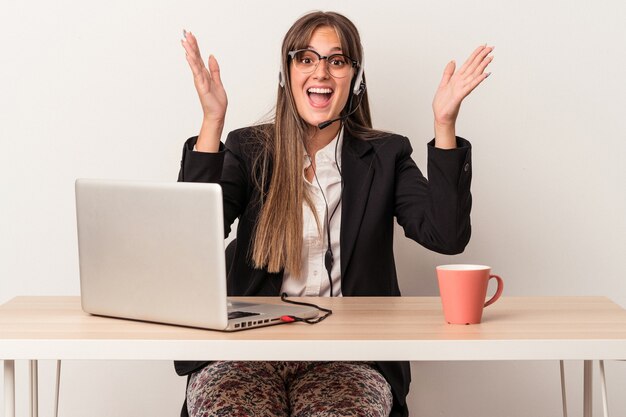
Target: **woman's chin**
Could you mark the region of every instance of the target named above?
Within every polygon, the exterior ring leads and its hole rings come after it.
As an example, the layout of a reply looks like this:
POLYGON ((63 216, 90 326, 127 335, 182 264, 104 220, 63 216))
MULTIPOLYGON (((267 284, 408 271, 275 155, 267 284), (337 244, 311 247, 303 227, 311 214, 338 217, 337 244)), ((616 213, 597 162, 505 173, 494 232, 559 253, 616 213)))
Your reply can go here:
POLYGON ((336 115, 338 116, 334 116, 331 114, 325 114, 321 115, 316 115, 313 117, 309 117, 304 120, 311 126, 319 127, 319 125, 323 123, 334 119, 340 116, 336 115))

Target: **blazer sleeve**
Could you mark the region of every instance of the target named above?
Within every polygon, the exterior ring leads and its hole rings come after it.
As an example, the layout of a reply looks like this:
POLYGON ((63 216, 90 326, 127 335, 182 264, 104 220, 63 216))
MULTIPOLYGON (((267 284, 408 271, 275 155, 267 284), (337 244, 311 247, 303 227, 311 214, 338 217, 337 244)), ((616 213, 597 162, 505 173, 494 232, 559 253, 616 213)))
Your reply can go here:
POLYGON ((190 138, 184 143, 178 182, 202 182, 219 183, 222 188, 225 232, 225 236, 229 235, 231 224, 241 215, 247 204, 248 198, 249 182, 248 170, 240 149, 240 130, 229 133, 225 144, 220 143, 219 152, 211 153, 192 151, 197 141, 197 136, 190 138))
POLYGON ((180 182, 219 182, 223 166, 225 154, 225 148, 221 142, 219 151, 215 153, 200 152, 192 151, 199 137, 195 136, 190 138, 184 143, 178 180, 180 182))
POLYGON ((436 148, 433 140, 428 145, 428 181, 422 174, 411 157, 412 149, 409 141, 405 138, 396 162, 395 212, 398 223, 403 227, 406 236, 418 242, 427 248, 443 254, 457 254, 462 252, 469 241, 471 233, 470 215, 472 200, 470 189, 472 173, 471 160, 471 144, 461 137, 457 137, 457 148, 447 150, 436 148))

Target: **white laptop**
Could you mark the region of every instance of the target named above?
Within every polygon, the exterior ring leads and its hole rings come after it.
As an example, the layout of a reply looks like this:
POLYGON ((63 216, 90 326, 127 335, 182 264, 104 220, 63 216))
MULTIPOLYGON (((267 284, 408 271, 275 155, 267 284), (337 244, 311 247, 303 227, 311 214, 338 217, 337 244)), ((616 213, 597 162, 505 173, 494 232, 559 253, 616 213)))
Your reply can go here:
POLYGON ((232 302, 227 299, 223 212, 221 187, 216 184, 77 179, 75 184, 82 309, 92 314, 227 331, 239 330, 282 323, 280 317, 286 314, 309 319, 318 315, 315 308, 302 306, 232 302))

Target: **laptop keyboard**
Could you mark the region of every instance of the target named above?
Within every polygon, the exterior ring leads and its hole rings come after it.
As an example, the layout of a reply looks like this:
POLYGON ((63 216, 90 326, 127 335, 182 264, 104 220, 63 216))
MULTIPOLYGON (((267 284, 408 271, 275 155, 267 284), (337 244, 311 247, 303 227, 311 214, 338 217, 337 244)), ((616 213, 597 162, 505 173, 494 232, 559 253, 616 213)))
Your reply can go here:
POLYGON ((260 315, 260 313, 247 312, 243 311, 234 311, 228 313, 228 319, 235 319, 245 317, 260 315))

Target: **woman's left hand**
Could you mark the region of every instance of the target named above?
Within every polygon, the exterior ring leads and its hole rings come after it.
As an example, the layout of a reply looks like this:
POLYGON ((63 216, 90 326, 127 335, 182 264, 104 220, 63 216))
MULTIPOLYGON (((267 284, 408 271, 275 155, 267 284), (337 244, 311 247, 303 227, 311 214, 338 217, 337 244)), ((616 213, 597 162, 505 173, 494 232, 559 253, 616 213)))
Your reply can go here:
POLYGON ((435 119, 435 124, 441 126, 454 126, 463 100, 467 96, 486 78, 491 74, 483 72, 493 59, 493 57, 488 55, 494 48, 493 46, 489 47, 485 45, 477 48, 470 56, 460 69, 455 74, 455 69, 456 65, 454 61, 449 62, 445 67, 443 76, 434 98, 432 105, 435 119))

